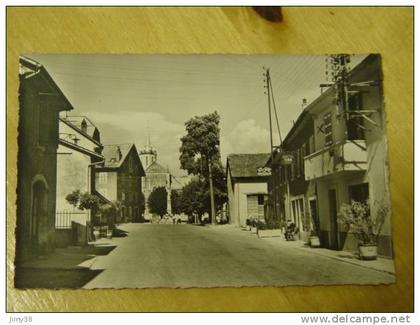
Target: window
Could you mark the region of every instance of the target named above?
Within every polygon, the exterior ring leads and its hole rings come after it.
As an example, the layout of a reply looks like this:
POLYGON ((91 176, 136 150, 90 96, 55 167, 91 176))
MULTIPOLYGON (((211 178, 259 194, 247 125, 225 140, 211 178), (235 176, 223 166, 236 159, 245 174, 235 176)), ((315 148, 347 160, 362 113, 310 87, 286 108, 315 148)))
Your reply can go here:
POLYGON ((293 152, 292 155, 293 156, 293 160, 291 164, 290 165, 290 180, 294 181, 293 180, 295 179, 296 169, 296 152, 293 152))
POLYGON ((309 152, 308 150, 307 155, 312 154, 314 151, 315 153, 315 142, 314 135, 311 135, 309 138, 309 152))
POLYGON ((301 148, 297 149, 296 156, 296 176, 297 178, 301 177, 304 173, 304 162, 303 158, 305 155, 305 143, 301 148))
POLYGON ((264 195, 262 194, 258 194, 258 205, 264 205, 264 195))
POLYGON ((354 186, 349 186, 349 196, 350 200, 361 202, 368 200, 369 196, 369 188, 368 183, 361 183, 363 184, 352 185, 354 186))
POLYGON ((363 118, 358 114, 353 113, 361 110, 362 106, 362 98, 361 93, 357 92, 355 93, 350 93, 348 97, 348 111, 347 130, 347 136, 349 140, 365 140, 365 133, 363 127, 363 118))
POLYGON ((99 176, 98 175, 99 179, 99 184, 107 184, 108 173, 104 172, 102 172, 98 174, 99 176))
POLYGON ((122 192, 121 198, 123 199, 121 200, 125 200, 126 197, 125 192, 122 192))
POLYGON ((296 154, 296 177, 299 178, 301 174, 300 167, 301 154, 300 149, 297 149, 296 154))
POLYGON ((329 146, 333 143, 332 132, 332 116, 331 112, 329 112, 324 115, 324 125, 323 129, 325 138, 325 146, 329 146))

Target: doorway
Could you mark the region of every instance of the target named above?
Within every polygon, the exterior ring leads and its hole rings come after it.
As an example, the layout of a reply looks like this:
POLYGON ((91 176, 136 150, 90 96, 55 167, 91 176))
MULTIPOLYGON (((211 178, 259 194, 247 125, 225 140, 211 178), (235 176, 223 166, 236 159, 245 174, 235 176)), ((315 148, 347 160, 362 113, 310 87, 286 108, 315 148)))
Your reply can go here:
POLYGON ((319 238, 321 238, 320 227, 320 223, 317 206, 317 202, 316 198, 309 200, 309 204, 310 212, 312 220, 313 231, 316 233, 319 238))
POLYGON ((336 190, 331 188, 328 192, 329 198, 329 205, 330 227, 330 248, 335 250, 339 250, 338 243, 338 235, 337 214, 337 209, 336 194, 336 190))
POLYGON ((47 197, 47 189, 43 181, 38 181, 33 185, 32 192, 32 208, 30 222, 29 238, 30 238, 31 251, 35 254, 42 253, 41 248, 47 231, 46 226, 48 222, 47 197))

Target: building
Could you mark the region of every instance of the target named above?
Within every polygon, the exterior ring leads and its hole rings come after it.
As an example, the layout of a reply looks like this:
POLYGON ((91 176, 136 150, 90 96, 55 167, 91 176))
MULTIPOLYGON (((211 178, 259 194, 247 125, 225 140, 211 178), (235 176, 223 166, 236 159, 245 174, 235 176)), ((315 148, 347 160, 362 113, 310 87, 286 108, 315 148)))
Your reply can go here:
POLYGON ((304 157, 314 152, 314 132, 312 116, 304 109, 296 121, 279 148, 273 152, 273 156, 269 160, 266 166, 271 168, 272 175, 269 177, 268 186, 269 197, 268 204, 270 216, 283 223, 289 220, 293 222, 299 230, 298 237, 303 240, 307 240, 311 230, 317 232, 319 223, 317 212, 317 204, 314 184, 305 179, 304 166, 304 157))
POLYGON ((255 154, 230 154, 227 158, 226 171, 228 194, 229 223, 238 226, 245 226, 247 218, 253 217, 264 218, 264 205, 267 198, 267 183, 269 174, 264 166, 269 158, 270 154, 260 153, 255 154))
POLYGON ((20 57, 19 75, 20 79, 19 98, 18 154, 17 201, 17 248, 16 263, 20 262, 39 255, 43 255, 53 251, 54 246, 57 164, 57 153, 59 134, 59 112, 72 110, 73 108, 71 104, 43 66, 34 60, 24 57, 20 57))
MULTIPOLYGON (((333 249, 357 250, 358 241, 354 237, 351 232, 346 232, 337 221, 337 217, 342 204, 351 202, 351 200, 360 201, 368 200, 372 216, 383 206, 389 207, 388 167, 387 146, 385 132, 385 119, 383 107, 381 66, 379 55, 369 55, 348 74, 348 86, 345 94, 347 98, 345 107, 338 105, 336 87, 331 87, 306 108, 308 113, 312 115, 314 120, 314 152, 304 157, 305 171, 305 179, 315 185, 320 226, 321 242, 323 246, 333 249)), ((384 256, 392 256, 390 212, 387 214, 378 245, 378 254, 384 256)))
MULTIPOLYGON (((101 154, 103 147, 100 141, 100 133, 97 127, 85 116, 68 116, 66 115, 59 118, 59 143, 57 161, 57 182, 56 205, 56 221, 57 243, 59 242, 63 245, 66 237, 71 237, 68 230, 72 228, 72 221, 86 227, 92 219, 90 210, 81 211, 67 201, 66 196, 75 191, 80 191, 81 194, 86 193, 95 194, 95 188, 94 175, 92 172, 92 167, 103 162, 104 158, 101 154)), ((70 244, 70 239, 67 238, 66 242, 70 244)))
POLYGON ((172 178, 170 173, 168 169, 160 165, 157 161, 157 152, 151 145, 150 141, 150 137, 148 135, 146 142, 146 146, 139 152, 139 156, 145 168, 145 175, 142 180, 142 186, 146 202, 144 218, 149 221, 152 219, 152 214, 149 210, 148 203, 148 199, 151 193, 155 188, 162 187, 166 188, 167 194, 167 210, 168 214, 172 214, 171 201, 172 178))
POLYGON ((134 144, 122 144, 118 145, 104 145, 102 153, 104 160, 103 164, 93 167, 95 175, 95 185, 96 191, 107 199, 112 202, 119 202, 120 206, 120 215, 116 222, 129 222, 142 220, 142 206, 144 203, 142 193, 142 178, 145 174, 143 166, 137 153, 137 150, 134 144))

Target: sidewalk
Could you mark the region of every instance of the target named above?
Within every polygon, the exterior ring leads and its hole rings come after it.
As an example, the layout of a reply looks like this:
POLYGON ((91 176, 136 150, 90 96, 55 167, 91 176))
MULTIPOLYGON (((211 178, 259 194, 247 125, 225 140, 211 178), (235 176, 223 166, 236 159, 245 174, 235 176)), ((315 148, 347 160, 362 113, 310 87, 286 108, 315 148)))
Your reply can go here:
POLYGON ((368 261, 370 260, 360 260, 357 252, 342 251, 338 251, 325 248, 313 248, 309 246, 302 241, 298 240, 294 241, 287 241, 282 237, 274 237, 270 238, 263 238, 259 240, 266 240, 271 241, 276 244, 295 249, 302 250, 315 254, 337 260, 347 263, 392 274, 395 275, 395 270, 394 261, 391 259, 378 257, 376 260, 368 261))
POLYGON ((64 248, 56 248, 53 253, 45 256, 40 256, 31 260, 27 261, 20 266, 21 268, 48 269, 57 269, 68 270, 85 268, 89 268, 97 255, 106 255, 116 247, 112 242, 112 241, 105 238, 101 238, 95 242, 90 242, 89 245, 84 247, 80 246, 71 246, 64 248))
POLYGON ((56 248, 54 252, 45 256, 39 256, 16 267, 15 272, 15 287, 20 288, 50 288, 54 289, 63 288, 79 288, 102 272, 102 270, 92 270, 91 267, 97 256, 109 254, 116 246, 112 240, 99 240, 85 247, 75 246, 70 246, 66 248, 56 248))
POLYGON ((378 257, 377 260, 370 261, 366 260, 360 260, 357 252, 341 251, 337 251, 325 248, 311 248, 301 240, 293 241, 286 241, 284 237, 258 238, 258 236, 250 231, 230 225, 223 225, 211 226, 210 224, 209 228, 221 231, 239 231, 248 235, 255 240, 262 240, 276 246, 281 246, 287 249, 295 249, 337 260, 347 263, 395 275, 395 270, 394 261, 391 259, 378 257))

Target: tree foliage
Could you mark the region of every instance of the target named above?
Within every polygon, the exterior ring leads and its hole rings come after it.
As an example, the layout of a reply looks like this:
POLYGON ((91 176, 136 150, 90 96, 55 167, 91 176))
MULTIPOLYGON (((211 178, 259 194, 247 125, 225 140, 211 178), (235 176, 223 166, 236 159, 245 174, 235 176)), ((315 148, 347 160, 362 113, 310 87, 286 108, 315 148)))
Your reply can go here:
POLYGON ((80 192, 80 190, 75 190, 67 195, 65 198, 67 202, 75 207, 77 206, 79 210, 95 210, 99 209, 100 205, 100 199, 95 195, 91 194, 87 192, 83 193, 80 192))
POLYGON ((113 227, 115 224, 118 215, 120 210, 121 204, 119 201, 114 201, 112 202, 106 203, 102 205, 101 205, 99 210, 104 222, 109 226, 113 227))
POLYGON ((99 209, 100 205, 100 199, 95 195, 94 195, 87 192, 82 194, 81 195, 79 201, 79 209, 82 210, 94 210, 99 209))
POLYGON ((171 203, 172 213, 175 214, 180 214, 183 212, 182 205, 182 192, 181 192, 177 190, 172 190, 171 193, 171 203))
POLYGON ((78 203, 79 203, 80 195, 80 190, 75 190, 68 194, 65 198, 68 203, 75 207, 77 207, 78 203))
POLYGON ((190 174, 197 175, 198 179, 193 180, 183 188, 183 193, 182 197, 183 205, 183 212, 190 216, 194 214, 201 216, 206 212, 211 216, 211 208, 210 181, 212 181, 215 207, 216 212, 226 201, 227 197, 226 181, 220 155, 220 127, 219 129, 220 116, 216 111, 209 114, 192 118, 185 123, 186 135, 181 138, 180 157, 181 168, 185 170, 190 174), (190 200, 192 207, 186 206, 188 200, 190 200), (210 174, 212 179, 210 180, 210 174))
POLYGON ((167 192, 165 188, 166 187, 156 187, 150 194, 148 198, 148 203, 149 211, 162 217, 164 215, 167 213, 167 192))
POLYGON ((190 174, 205 176, 209 175, 207 165, 215 160, 220 159, 219 147, 220 143, 219 139, 220 135, 219 123, 220 117, 216 111, 207 115, 193 117, 185 123, 185 127, 187 134, 181 138, 180 157, 181 168, 185 170, 190 174))
POLYGON ((199 178, 197 177, 192 179, 189 183, 184 186, 182 192, 181 196, 180 205, 182 212, 189 216, 197 216, 201 217, 204 213, 208 211, 208 207, 206 203, 209 202, 209 196, 207 191, 206 184, 199 178))

